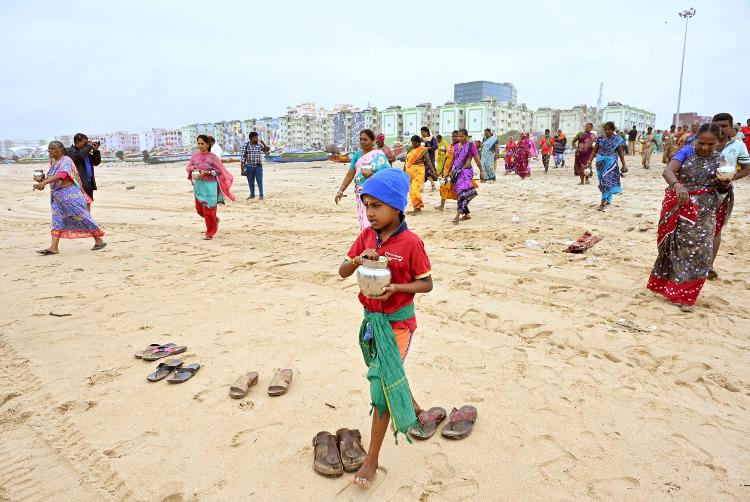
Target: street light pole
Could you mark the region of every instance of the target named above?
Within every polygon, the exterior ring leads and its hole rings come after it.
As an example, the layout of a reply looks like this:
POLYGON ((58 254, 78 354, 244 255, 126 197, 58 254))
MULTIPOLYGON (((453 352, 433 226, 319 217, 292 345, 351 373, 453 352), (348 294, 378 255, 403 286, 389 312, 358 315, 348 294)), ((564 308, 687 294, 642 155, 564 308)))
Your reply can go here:
POLYGON ((680 77, 678 94, 677 111, 675 117, 675 122, 679 128, 680 116, 681 94, 683 78, 686 47, 687 34, 688 24, 689 19, 695 15, 697 9, 691 8, 683 11, 679 13, 679 16, 685 19, 686 22, 684 39, 683 46, 682 59, 680 77))

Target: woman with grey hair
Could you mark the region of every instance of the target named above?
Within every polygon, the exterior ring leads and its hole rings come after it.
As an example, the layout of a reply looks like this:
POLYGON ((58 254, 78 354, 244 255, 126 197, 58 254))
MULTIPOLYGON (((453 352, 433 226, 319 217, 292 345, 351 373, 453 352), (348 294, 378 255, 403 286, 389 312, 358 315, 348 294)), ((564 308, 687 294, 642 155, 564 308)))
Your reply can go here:
POLYGON ((83 238, 92 237, 96 241, 93 250, 98 250, 103 248, 107 245, 102 239, 104 232, 92 218, 87 209, 80 176, 72 159, 65 155, 65 147, 60 141, 52 141, 47 148, 50 158, 50 167, 45 179, 35 184, 33 188, 42 191, 46 185, 50 185, 51 191, 50 197, 52 214, 51 245, 46 249, 36 251, 42 255, 54 255, 59 253, 58 247, 60 238, 83 238))

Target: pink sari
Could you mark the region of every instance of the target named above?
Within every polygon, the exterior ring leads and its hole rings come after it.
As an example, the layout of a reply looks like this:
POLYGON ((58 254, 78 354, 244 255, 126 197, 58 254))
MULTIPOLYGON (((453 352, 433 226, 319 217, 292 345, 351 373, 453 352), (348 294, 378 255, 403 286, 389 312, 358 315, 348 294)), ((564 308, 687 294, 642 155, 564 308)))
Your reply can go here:
POLYGON ((360 229, 363 230, 371 226, 366 213, 366 209, 361 200, 360 194, 364 183, 364 179, 361 173, 361 168, 363 164, 370 163, 373 169, 373 173, 378 171, 383 168, 390 167, 385 153, 380 150, 373 150, 359 157, 355 165, 355 189, 354 191, 356 199, 358 211, 358 217, 360 229))
POLYGON ((231 188, 233 181, 233 175, 224 166, 220 159, 214 154, 210 152, 199 152, 192 153, 191 158, 186 168, 189 180, 193 181, 193 170, 198 169, 206 171, 215 171, 219 190, 232 201, 236 201, 236 197, 231 192, 231 188))

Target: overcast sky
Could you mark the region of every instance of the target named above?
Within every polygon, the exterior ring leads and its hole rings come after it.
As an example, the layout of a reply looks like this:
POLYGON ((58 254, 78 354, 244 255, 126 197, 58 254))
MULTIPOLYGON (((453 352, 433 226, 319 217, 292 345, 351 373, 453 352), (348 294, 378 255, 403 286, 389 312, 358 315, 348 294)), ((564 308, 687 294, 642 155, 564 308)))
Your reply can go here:
POLYGON ((748 48, 749 0, 643 0, 572 2, 544 0, 455 2, 447 1, 275 1, 271 2, 166 0, 101 1, 3 0, 0 16, 0 45, 4 52, 0 69, 0 138, 49 138, 57 134, 77 132, 98 133, 120 130, 139 132, 152 127, 179 127, 188 123, 284 115, 287 105, 309 100, 328 107, 336 103, 410 106, 430 100, 435 106, 453 98, 453 83, 473 80, 510 81, 518 87, 518 100, 535 109, 541 106, 568 108, 578 103, 596 104, 600 81, 604 83, 604 102, 615 100, 656 112, 658 128, 669 124, 676 107, 684 24, 677 12, 694 5, 698 13, 690 22, 681 109, 707 115, 726 110, 744 122, 750 115, 750 52, 748 48))

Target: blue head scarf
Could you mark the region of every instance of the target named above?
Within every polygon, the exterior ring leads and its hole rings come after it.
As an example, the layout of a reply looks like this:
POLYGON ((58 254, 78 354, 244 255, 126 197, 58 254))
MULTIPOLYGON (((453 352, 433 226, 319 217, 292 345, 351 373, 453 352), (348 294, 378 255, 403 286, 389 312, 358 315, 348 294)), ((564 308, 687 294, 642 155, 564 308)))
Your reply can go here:
POLYGON ((369 195, 398 210, 404 212, 407 206, 410 183, 410 179, 408 175, 400 169, 384 169, 377 172, 364 183, 360 196, 369 195))

